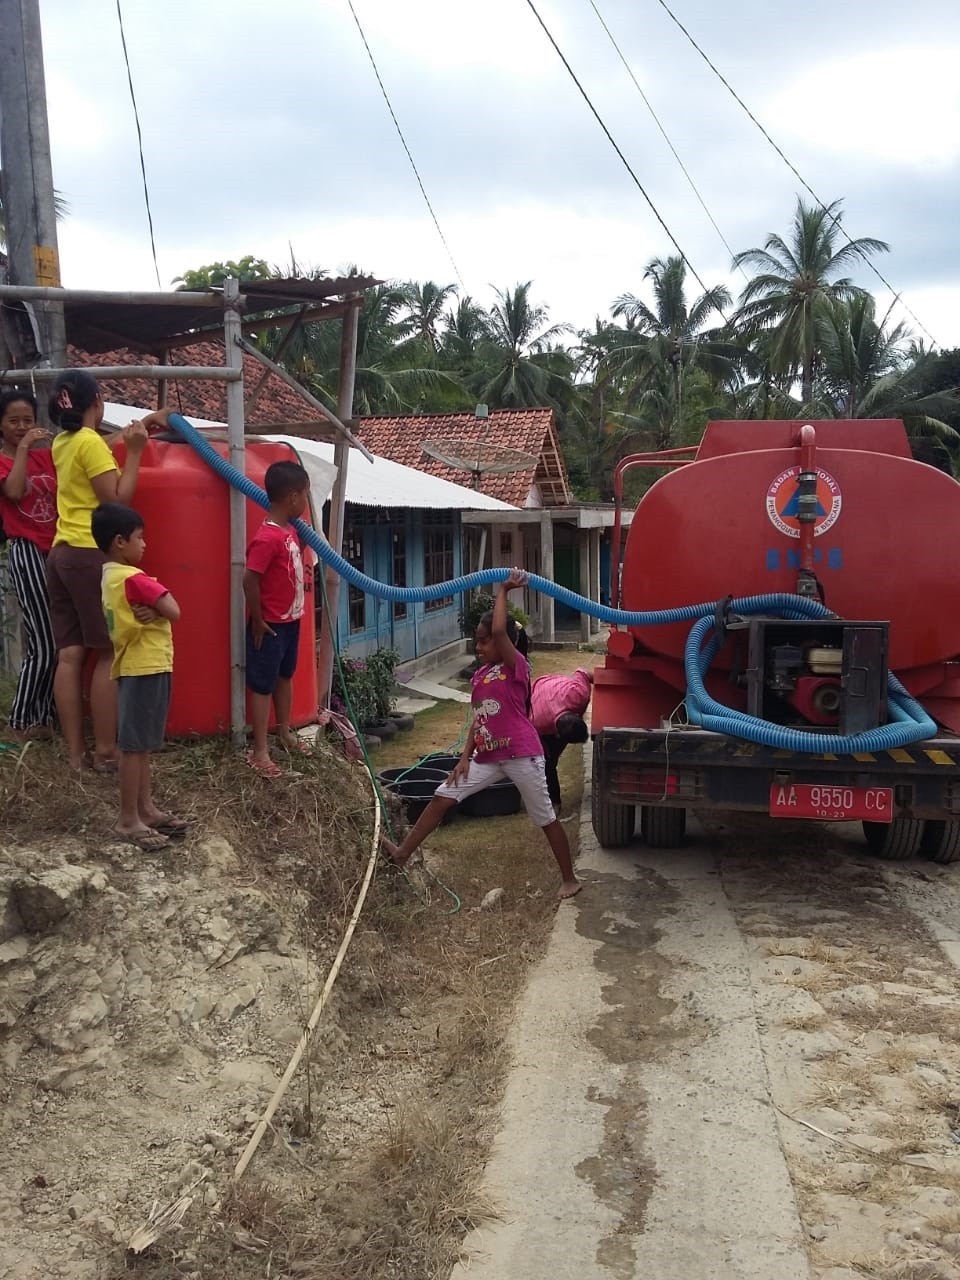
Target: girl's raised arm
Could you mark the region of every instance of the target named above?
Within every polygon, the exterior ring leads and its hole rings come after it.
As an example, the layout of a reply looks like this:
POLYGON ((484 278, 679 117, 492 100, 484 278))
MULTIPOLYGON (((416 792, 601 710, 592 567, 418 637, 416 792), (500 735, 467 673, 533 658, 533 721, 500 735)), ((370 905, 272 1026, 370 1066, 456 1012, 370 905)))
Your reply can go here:
POLYGON ((508 617, 507 608, 507 594, 512 589, 525 586, 529 579, 529 575, 521 569, 515 567, 511 569, 509 577, 500 584, 493 611, 491 633, 496 644, 499 660, 513 671, 516 664, 517 651, 509 636, 507 628, 508 617))

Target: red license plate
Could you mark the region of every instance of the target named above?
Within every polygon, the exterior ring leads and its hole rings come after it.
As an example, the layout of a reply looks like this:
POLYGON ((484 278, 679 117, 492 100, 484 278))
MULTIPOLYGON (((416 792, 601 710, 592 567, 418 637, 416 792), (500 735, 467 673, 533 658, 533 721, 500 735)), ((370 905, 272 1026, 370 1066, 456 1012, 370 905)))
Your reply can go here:
POLYGON ((861 819, 883 823, 893 821, 893 789, 888 787, 863 788, 838 785, 799 784, 785 783, 771 785, 769 810, 770 816, 782 818, 805 818, 827 820, 861 819))

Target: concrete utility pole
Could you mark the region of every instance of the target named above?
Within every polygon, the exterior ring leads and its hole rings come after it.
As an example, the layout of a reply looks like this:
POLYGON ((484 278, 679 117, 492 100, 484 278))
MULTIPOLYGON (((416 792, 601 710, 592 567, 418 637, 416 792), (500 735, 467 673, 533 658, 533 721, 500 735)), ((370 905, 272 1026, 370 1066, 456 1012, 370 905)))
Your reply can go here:
MULTIPOLYGON (((39 0, 0 0, 0 189, 6 229, 7 277, 9 284, 57 286, 61 284, 43 63, 39 0)), ((66 341, 62 304, 45 302, 28 304, 37 328, 36 350, 30 350, 28 325, 12 331, 10 345, 16 355, 30 363, 46 362, 55 367, 66 367, 66 341)))

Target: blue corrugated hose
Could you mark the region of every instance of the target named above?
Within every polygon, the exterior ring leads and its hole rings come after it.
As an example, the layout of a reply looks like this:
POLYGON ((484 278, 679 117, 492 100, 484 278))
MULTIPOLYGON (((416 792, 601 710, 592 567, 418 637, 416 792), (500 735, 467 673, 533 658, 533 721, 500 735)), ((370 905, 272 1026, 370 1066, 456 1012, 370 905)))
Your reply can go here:
MULTIPOLYGON (((690 721, 716 732, 778 748, 810 753, 857 753, 893 749, 937 735, 937 726, 893 675, 889 675, 888 702, 893 722, 874 730, 845 738, 789 728, 749 716, 717 702, 707 692, 702 679, 720 646, 716 635, 703 645, 714 626, 717 604, 712 602, 670 609, 639 612, 619 610, 587 599, 539 575, 530 575, 528 586, 577 611, 621 627, 696 622, 685 646, 685 669, 688 685, 687 710, 690 721)), ((300 537, 343 579, 365 593, 394 602, 424 602, 502 582, 510 575, 507 568, 481 570, 446 582, 422 587, 398 587, 372 580, 335 551, 321 533, 299 519, 294 523, 300 537)), ((167 422, 219 476, 260 506, 269 509, 269 501, 262 488, 236 470, 181 414, 171 413, 167 422)), ((833 613, 818 601, 784 593, 770 593, 731 600, 728 611, 742 616, 761 614, 800 619, 834 617, 833 613)))

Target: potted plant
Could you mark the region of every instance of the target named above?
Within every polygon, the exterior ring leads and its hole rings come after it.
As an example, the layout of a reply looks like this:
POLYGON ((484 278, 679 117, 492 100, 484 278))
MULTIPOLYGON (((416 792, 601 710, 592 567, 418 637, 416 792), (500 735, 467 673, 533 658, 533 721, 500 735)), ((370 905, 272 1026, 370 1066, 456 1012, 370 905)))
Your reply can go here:
POLYGON ((397 731, 397 726, 390 718, 394 700, 394 671, 399 662, 399 655, 394 649, 384 648, 363 659, 345 658, 336 674, 333 695, 348 708, 362 732, 380 737, 392 737, 397 731))

